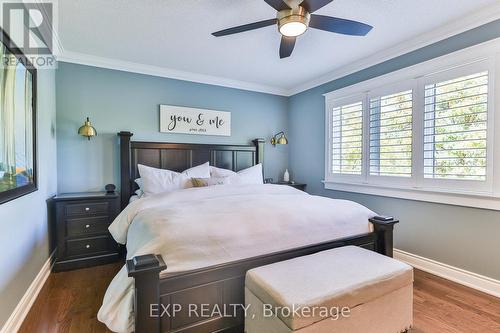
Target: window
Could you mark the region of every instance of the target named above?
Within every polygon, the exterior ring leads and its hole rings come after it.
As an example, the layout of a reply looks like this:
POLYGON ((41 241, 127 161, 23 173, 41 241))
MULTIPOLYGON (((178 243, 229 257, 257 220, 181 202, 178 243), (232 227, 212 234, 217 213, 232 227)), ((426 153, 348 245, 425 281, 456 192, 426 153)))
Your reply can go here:
MULTIPOLYGON (((500 117, 492 117, 495 101, 494 95, 495 63, 500 63, 500 52, 496 55, 446 69, 432 63, 423 64, 326 94, 327 126, 328 131, 326 155, 325 188, 408 198, 432 198, 431 201, 448 202, 436 199, 447 195, 451 204, 462 204, 464 197, 498 198, 486 208, 500 209, 500 149, 492 147, 500 136, 494 132, 495 125, 500 129, 500 117)), ((475 208, 480 199, 471 198, 475 208)))
POLYGON ((411 177, 412 173, 412 124, 413 94, 411 90, 373 98, 370 99, 370 154, 369 158, 370 162, 370 175, 398 177, 411 177))
POLYGON ((487 151, 488 90, 488 71, 425 86, 424 161, 424 178, 476 180, 486 181, 487 151))
POLYGON ((361 101, 355 103, 334 107, 332 111, 332 172, 338 174, 344 174, 361 175, 362 171, 363 127, 363 105, 361 101))

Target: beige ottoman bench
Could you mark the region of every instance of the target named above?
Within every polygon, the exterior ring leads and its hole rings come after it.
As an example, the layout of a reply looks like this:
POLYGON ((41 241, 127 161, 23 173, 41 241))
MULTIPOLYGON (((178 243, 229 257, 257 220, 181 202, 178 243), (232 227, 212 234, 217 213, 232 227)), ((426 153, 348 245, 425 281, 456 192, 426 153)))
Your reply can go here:
POLYGON ((413 271, 412 267, 391 258, 354 246, 347 246, 256 268, 247 272, 245 284, 245 301, 247 308, 245 322, 245 333, 279 333, 283 332, 318 333, 322 332, 335 333, 363 332, 376 333, 398 333, 408 331, 412 324, 413 284, 413 271))

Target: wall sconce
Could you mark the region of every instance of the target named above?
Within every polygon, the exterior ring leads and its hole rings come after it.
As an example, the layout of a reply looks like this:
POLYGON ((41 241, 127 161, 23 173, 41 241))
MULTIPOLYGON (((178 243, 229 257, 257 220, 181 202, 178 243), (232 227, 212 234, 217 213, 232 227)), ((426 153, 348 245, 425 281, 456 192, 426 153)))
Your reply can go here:
POLYGON ((273 136, 271 139, 271 143, 273 146, 280 145, 284 145, 288 144, 288 140, 285 135, 283 131, 281 131, 273 136), (279 135, 279 139, 278 137, 279 135))
POLYGON ((92 125, 89 119, 89 117, 87 117, 85 122, 84 125, 79 128, 78 133, 79 135, 87 137, 89 141, 93 136, 97 136, 97 132, 95 128, 92 125))

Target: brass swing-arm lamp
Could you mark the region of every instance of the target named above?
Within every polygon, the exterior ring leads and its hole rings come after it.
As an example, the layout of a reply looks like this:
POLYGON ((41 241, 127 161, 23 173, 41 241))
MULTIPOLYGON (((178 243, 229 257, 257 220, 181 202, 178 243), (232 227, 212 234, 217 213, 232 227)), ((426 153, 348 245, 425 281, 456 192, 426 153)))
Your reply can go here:
POLYGON ((271 139, 271 143, 273 146, 280 145, 284 145, 288 144, 288 140, 285 135, 283 131, 281 131, 273 136, 271 139))

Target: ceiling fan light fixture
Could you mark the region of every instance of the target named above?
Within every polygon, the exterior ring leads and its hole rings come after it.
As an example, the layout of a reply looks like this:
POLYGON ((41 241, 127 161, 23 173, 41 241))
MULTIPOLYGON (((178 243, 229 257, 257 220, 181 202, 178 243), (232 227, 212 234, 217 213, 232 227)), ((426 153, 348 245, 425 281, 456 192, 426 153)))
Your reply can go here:
POLYGON ((290 22, 283 25, 279 28, 280 33, 285 36, 290 37, 295 37, 301 35, 307 30, 307 26, 304 23, 300 22, 290 22))
POLYGON ((278 22, 278 27, 279 31, 283 36, 290 37, 296 37, 303 34, 307 30, 309 23, 310 19, 310 15, 303 7, 299 6, 295 8, 279 11, 277 16, 278 22))

